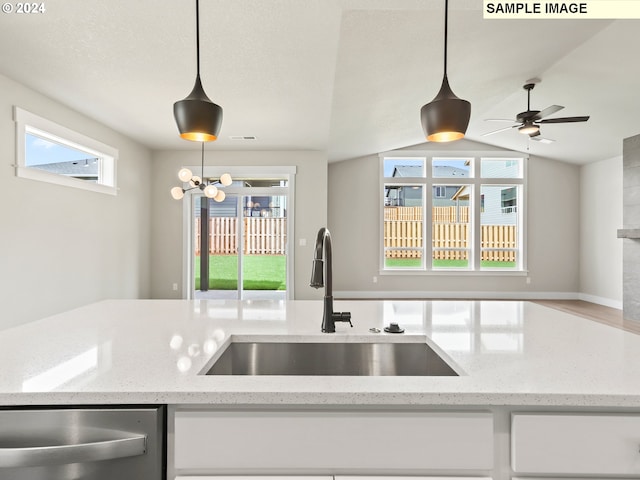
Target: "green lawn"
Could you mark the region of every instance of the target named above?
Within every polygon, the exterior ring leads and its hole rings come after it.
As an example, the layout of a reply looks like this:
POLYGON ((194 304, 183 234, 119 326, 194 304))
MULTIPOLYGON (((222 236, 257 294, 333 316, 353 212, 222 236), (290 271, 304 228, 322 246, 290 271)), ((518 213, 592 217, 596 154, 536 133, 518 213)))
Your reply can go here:
MULTIPOLYGON (((286 257, 282 255, 246 255, 242 257, 244 262, 243 281, 243 290, 286 290, 286 257)), ((237 255, 232 255, 209 256, 209 289, 218 290, 234 290, 238 289, 237 268, 237 255)), ((200 257, 196 257, 194 266, 195 272, 195 289, 200 290, 200 257)))
MULTIPOLYGON (((421 263, 421 259, 396 259, 390 258, 385 260, 385 266, 393 268, 394 267, 420 267, 421 263)), ((463 268, 468 267, 468 260, 433 260, 433 268, 463 268)), ((488 268, 515 268, 515 262, 485 261, 481 261, 481 267, 488 268)))

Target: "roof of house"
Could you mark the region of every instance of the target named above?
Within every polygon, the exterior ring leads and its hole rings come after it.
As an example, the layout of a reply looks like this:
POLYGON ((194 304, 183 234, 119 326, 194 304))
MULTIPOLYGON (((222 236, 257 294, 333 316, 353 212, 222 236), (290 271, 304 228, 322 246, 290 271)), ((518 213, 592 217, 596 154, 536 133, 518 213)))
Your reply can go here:
MULTIPOLYGON (((468 172, 467 170, 455 167, 438 165, 434 165, 433 168, 434 177, 439 178, 464 177, 468 177, 468 172)), ((418 165, 399 165, 394 168, 392 176, 395 177, 423 177, 423 167, 418 165)))
POLYGON ((33 165, 30 167, 61 175, 77 177, 97 177, 99 174, 99 167, 98 162, 93 158, 83 160, 79 160, 33 165))

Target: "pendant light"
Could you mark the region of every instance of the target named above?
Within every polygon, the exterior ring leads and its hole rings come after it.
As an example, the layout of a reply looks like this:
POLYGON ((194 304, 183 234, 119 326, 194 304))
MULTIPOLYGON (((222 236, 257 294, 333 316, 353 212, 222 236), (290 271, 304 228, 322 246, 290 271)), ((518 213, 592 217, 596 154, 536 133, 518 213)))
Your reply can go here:
POLYGON ((421 122, 427 140, 435 142, 446 142, 460 139, 464 137, 470 118, 471 105, 468 101, 458 98, 452 91, 449 85, 447 74, 447 44, 448 22, 448 0, 445 0, 444 52, 444 75, 441 88, 437 95, 431 102, 424 105, 421 110, 421 122))
POLYGON ((216 140, 221 126, 222 121, 223 111, 221 107, 210 100, 203 89, 200 77, 200 50, 199 27, 199 0, 196 0, 196 32, 197 74, 194 87, 190 94, 184 99, 174 103, 174 115, 180 135, 184 139, 194 141, 207 142, 216 140))
POLYGON ((219 180, 215 181, 209 179, 205 180, 204 171, 204 142, 202 142, 201 167, 201 176, 194 175, 190 169, 186 168, 182 168, 178 173, 178 179, 184 183, 189 183, 190 188, 185 188, 178 186, 171 188, 171 196, 176 200, 181 200, 186 192, 195 189, 201 190, 206 197, 214 199, 217 202, 221 202, 225 199, 226 195, 220 186, 228 186, 232 184, 232 178, 230 174, 226 173, 220 176, 219 180))

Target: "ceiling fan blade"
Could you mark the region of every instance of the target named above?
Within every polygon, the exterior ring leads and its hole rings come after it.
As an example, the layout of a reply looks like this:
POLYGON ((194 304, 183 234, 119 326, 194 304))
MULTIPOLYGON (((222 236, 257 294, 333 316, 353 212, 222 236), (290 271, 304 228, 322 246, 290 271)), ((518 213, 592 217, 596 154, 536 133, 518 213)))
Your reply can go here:
POLYGON ((578 116, 574 117, 566 117, 549 119, 539 120, 538 123, 564 123, 581 122, 585 122, 591 117, 587 116, 578 116))
POLYGON ((555 142, 555 140, 547 138, 541 136, 539 132, 535 135, 530 136, 531 140, 532 140, 545 144, 549 144, 555 142))
POLYGON ((556 105, 552 105, 541 111, 532 117, 532 120, 536 121, 554 113, 564 108, 563 106, 556 105))
POLYGON ((521 126, 521 124, 517 124, 515 125, 503 128, 493 131, 484 134, 481 136, 487 136, 495 134, 501 132, 513 129, 521 126))

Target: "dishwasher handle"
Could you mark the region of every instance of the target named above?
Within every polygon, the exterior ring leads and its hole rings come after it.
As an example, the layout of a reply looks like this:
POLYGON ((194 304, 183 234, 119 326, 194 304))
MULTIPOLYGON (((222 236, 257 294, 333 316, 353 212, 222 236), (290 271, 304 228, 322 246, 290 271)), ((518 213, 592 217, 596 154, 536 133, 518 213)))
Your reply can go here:
POLYGON ((26 467, 81 463, 93 461, 109 460, 142 455, 146 453, 146 435, 124 432, 120 432, 128 436, 123 438, 65 445, 54 445, 31 447, 0 447, 0 468, 26 467))

